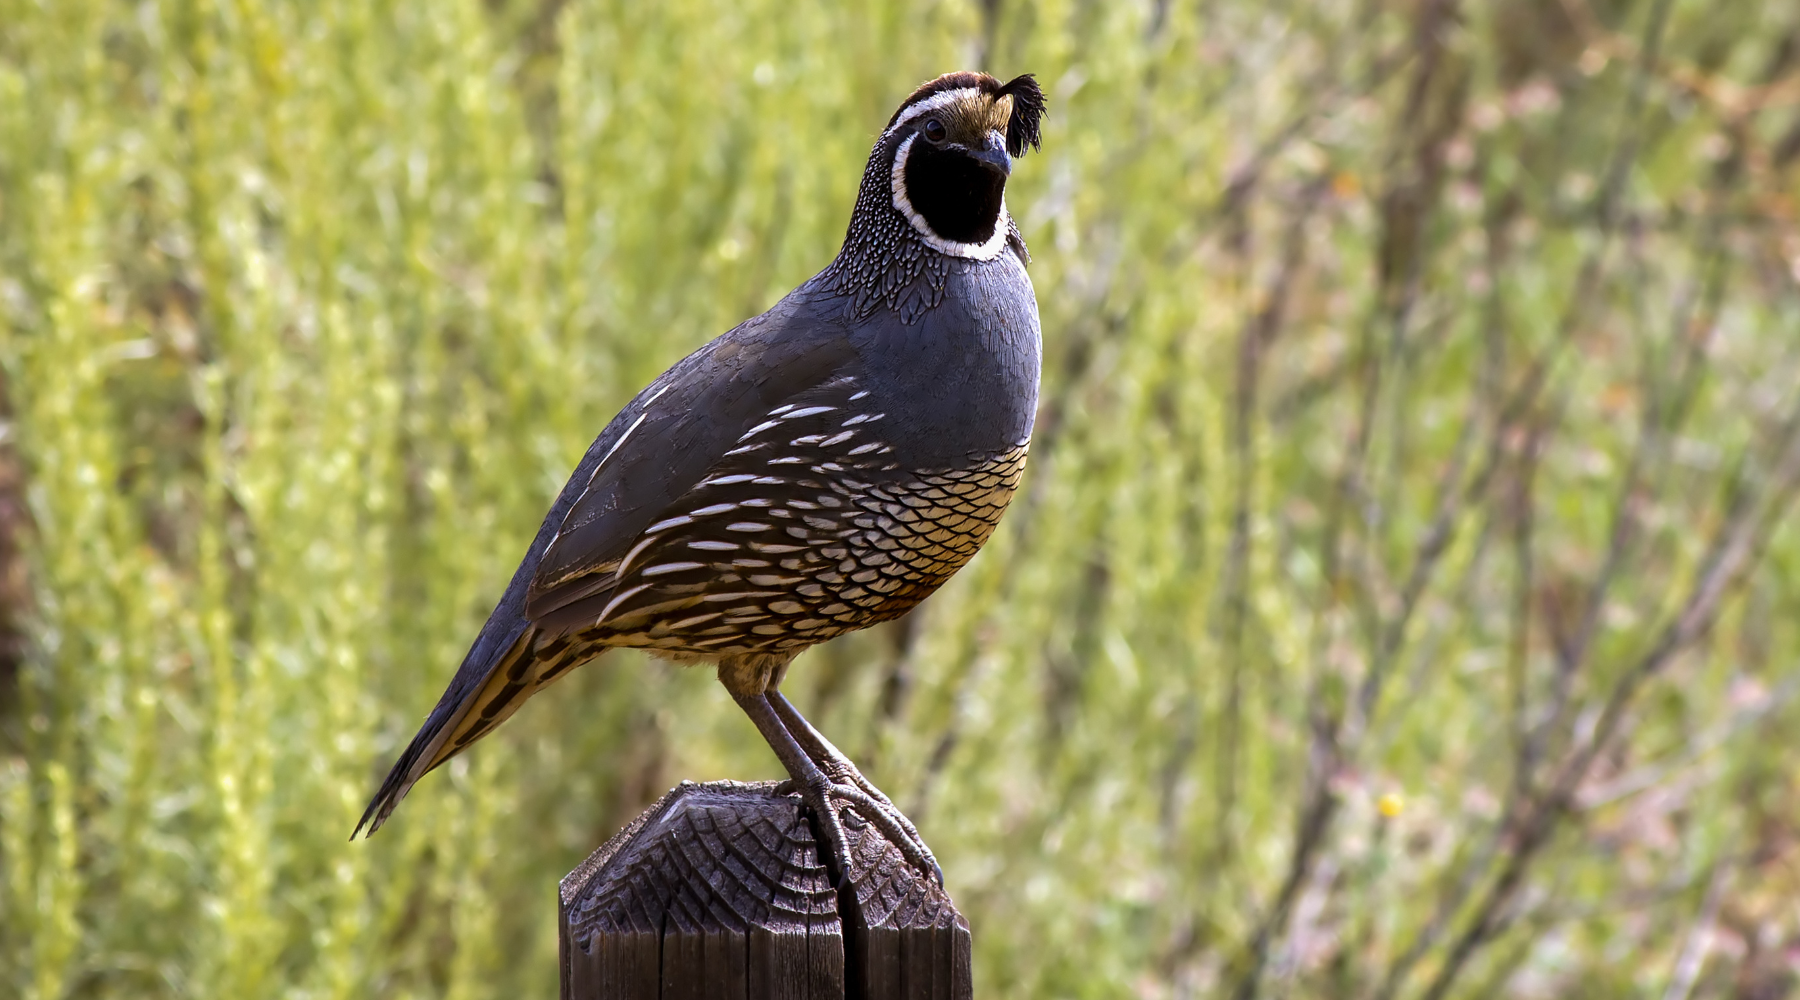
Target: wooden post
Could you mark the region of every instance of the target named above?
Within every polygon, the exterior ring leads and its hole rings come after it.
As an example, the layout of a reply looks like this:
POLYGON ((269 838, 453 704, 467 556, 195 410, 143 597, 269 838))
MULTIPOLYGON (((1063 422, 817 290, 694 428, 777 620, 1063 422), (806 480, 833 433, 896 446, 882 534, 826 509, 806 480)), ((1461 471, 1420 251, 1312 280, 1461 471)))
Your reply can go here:
POLYGON ((970 928, 943 890, 913 869, 877 829, 844 814, 853 862, 848 886, 837 893, 818 857, 814 834, 797 797, 775 794, 776 783, 681 783, 589 857, 560 883, 559 933, 563 1000, 665 1000, 709 998, 807 1000, 971 1000, 970 928))

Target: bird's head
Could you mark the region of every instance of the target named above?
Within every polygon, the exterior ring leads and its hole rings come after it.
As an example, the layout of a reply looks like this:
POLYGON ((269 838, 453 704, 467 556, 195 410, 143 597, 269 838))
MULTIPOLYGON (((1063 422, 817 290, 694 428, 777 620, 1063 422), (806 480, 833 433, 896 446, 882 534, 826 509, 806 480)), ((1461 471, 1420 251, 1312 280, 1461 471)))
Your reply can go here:
POLYGON ((1010 223, 1005 214, 1004 191, 1015 158, 1038 146, 1045 96, 1030 73, 1005 83, 984 73, 960 72, 943 75, 917 88, 894 113, 870 161, 871 179, 884 172, 893 206, 932 248, 951 255, 981 260, 994 259, 1005 245, 1010 223))

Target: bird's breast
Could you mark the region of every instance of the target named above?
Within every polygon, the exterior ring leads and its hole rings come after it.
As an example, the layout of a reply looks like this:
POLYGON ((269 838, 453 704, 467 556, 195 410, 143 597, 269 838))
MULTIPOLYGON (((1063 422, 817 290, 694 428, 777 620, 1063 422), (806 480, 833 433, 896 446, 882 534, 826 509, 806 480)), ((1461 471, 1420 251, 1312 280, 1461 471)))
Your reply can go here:
POLYGON ((977 456, 998 455, 1029 441, 1036 408, 1041 364, 1041 341, 1034 292, 1022 266, 1008 253, 999 260, 954 268, 940 304, 908 324, 889 314, 873 317, 864 331, 861 381, 871 392, 864 406, 876 406, 886 414, 885 427, 896 463, 915 469, 960 467, 977 456))

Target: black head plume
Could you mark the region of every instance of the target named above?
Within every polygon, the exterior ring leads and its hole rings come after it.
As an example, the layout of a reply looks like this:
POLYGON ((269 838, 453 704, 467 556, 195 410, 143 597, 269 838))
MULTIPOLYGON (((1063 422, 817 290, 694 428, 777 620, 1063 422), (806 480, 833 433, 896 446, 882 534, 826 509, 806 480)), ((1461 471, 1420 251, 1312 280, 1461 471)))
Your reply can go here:
POLYGON ((1022 156, 1027 145, 1036 150, 1041 148, 1041 135, 1040 122, 1046 106, 1044 94, 1033 74, 1028 73, 1016 77, 999 88, 995 97, 1009 96, 1013 97, 1013 106, 1007 129, 1006 142, 1009 155, 1016 157, 1022 156))

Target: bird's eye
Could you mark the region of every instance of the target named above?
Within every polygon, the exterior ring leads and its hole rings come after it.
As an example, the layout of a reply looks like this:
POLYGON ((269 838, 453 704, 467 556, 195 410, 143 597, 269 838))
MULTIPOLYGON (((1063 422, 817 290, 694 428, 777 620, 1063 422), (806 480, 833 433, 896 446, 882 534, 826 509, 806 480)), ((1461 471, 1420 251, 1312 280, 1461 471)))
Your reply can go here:
POLYGON ((927 118, 920 129, 927 140, 933 143, 940 143, 947 137, 947 130, 941 121, 935 118, 927 118))

